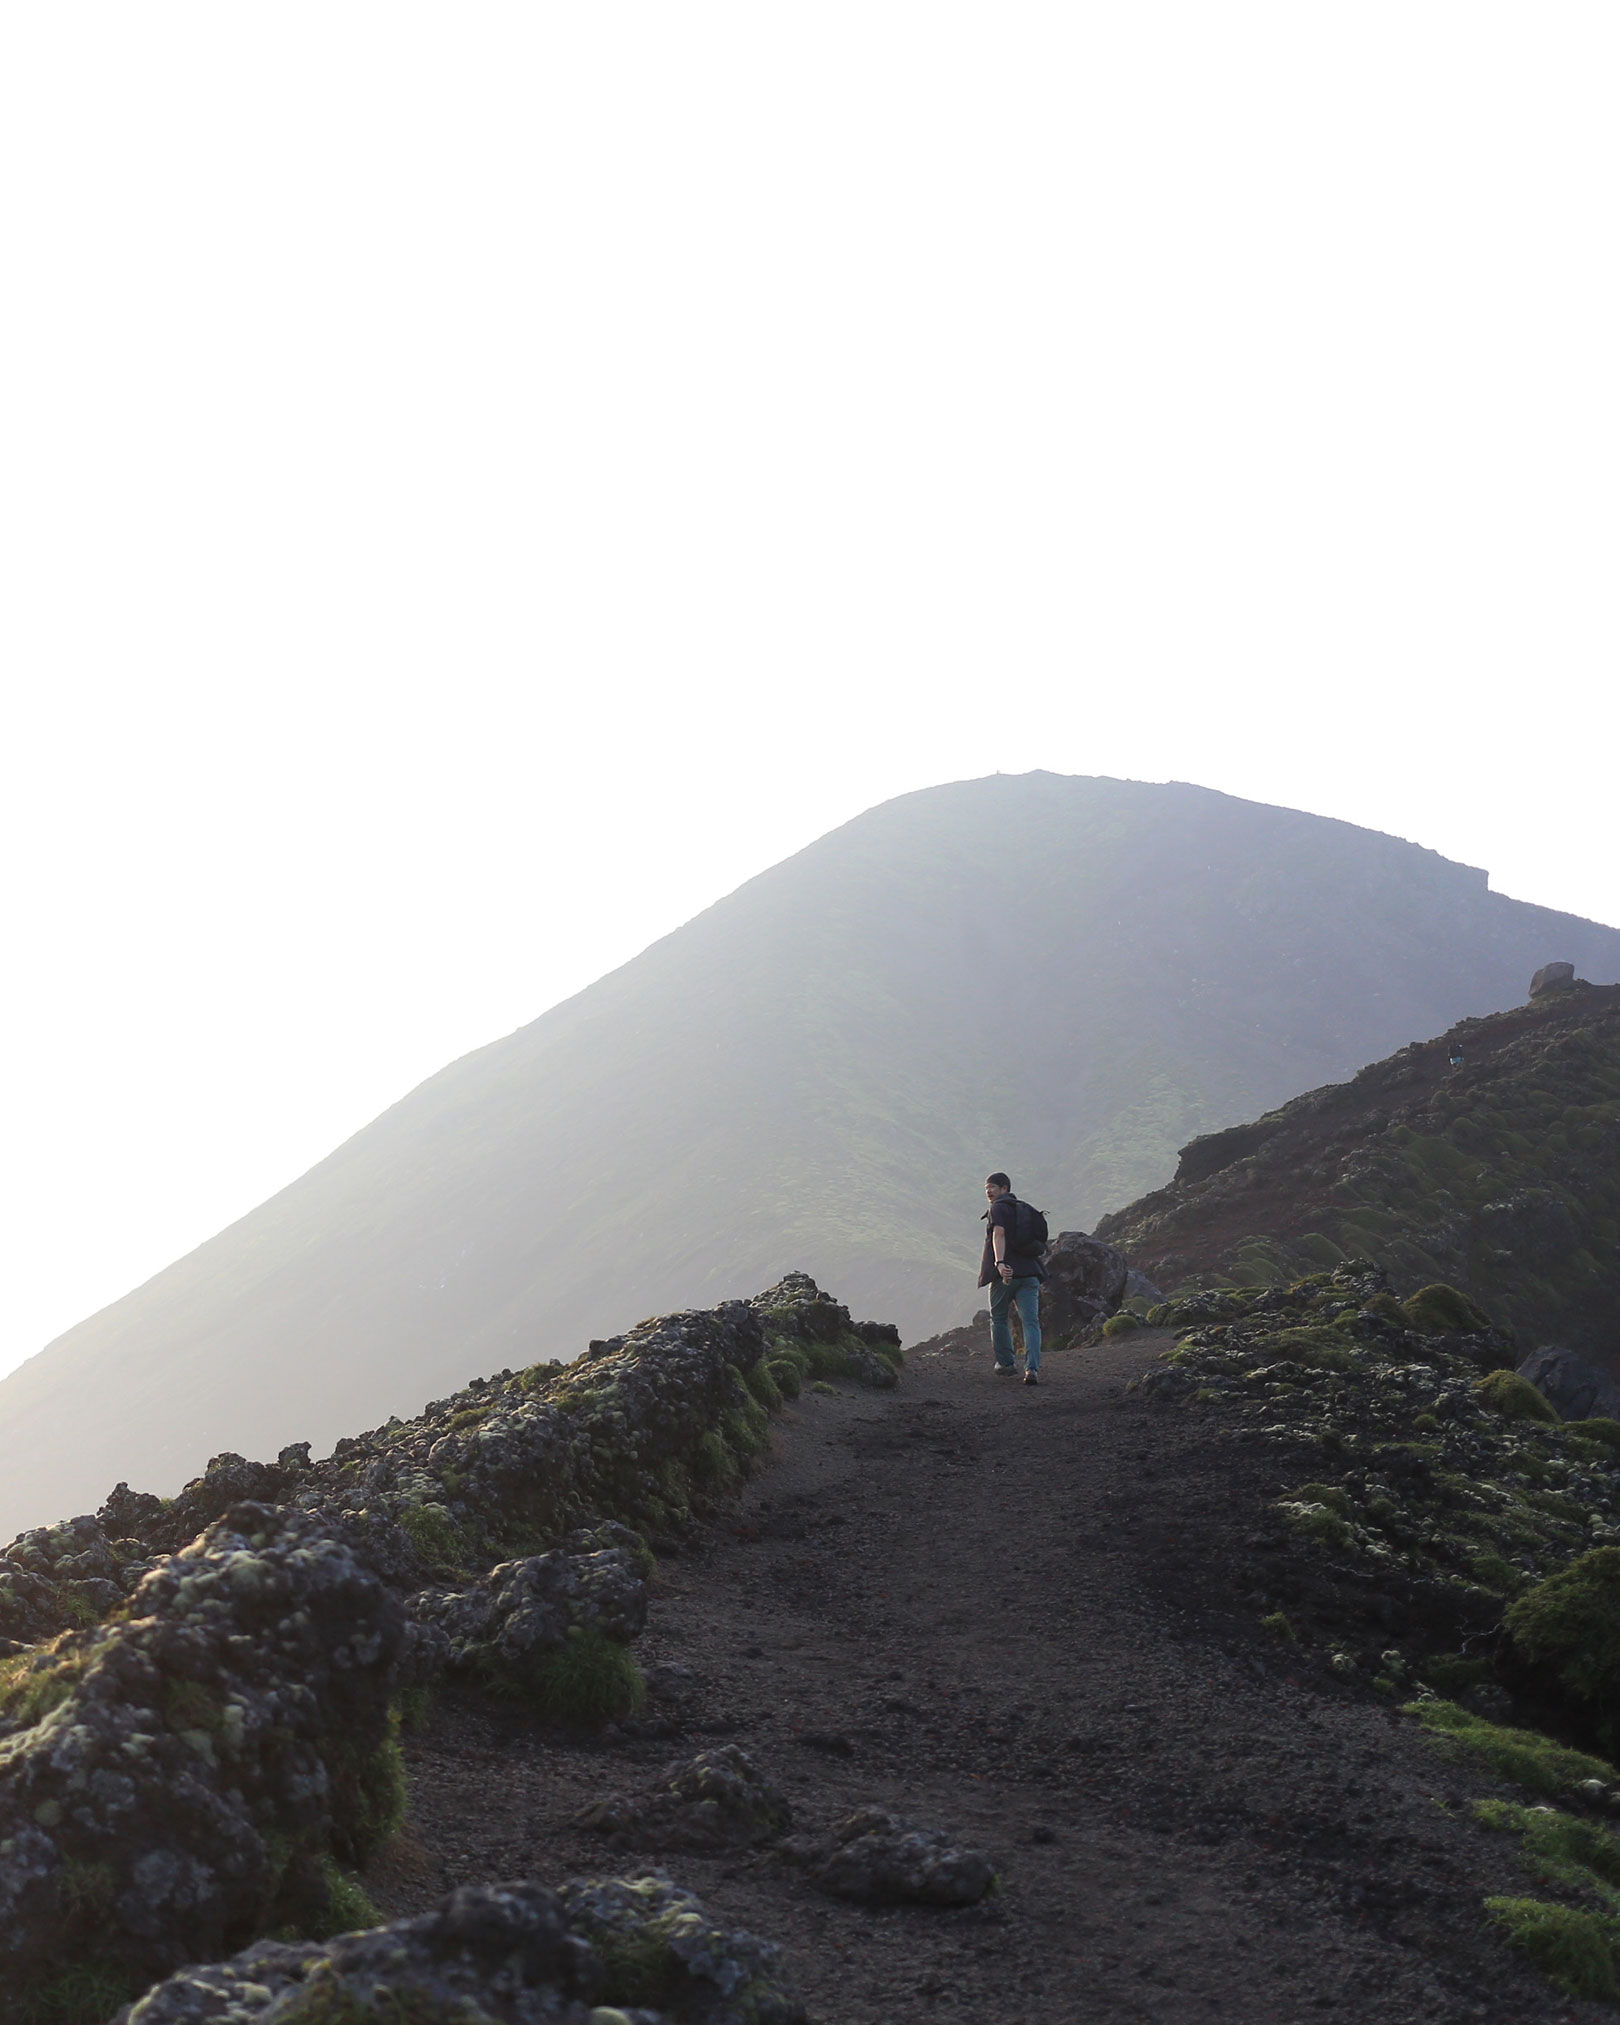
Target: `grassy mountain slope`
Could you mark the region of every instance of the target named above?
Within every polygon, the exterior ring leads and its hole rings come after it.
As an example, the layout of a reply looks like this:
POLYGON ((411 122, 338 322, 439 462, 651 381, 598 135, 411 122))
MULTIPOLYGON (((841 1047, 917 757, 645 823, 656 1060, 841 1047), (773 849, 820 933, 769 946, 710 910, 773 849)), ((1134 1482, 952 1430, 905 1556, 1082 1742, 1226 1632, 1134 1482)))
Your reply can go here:
POLYGON ((1620 989, 1576 986, 1488 1018, 1464 1021, 1436 1041, 1412 1044, 1342 1084, 1308 1093, 1259 1120, 1189 1144, 1174 1183, 1104 1220, 1098 1231, 1165 1284, 1269 1286, 1356 1255, 1377 1263, 1405 1291, 1439 1279, 1462 1288, 1529 1345, 1554 1340, 1620 1368, 1620 989), (1454 1042, 1463 1050, 1461 1066, 1449 1065, 1454 1042))
POLYGON ((1407 1038, 1515 1001, 1537 965, 1565 958, 1599 979, 1620 975, 1620 933, 1488 893, 1485 875, 1379 833, 1192 788, 1036 774, 959 783, 885 803, 761 876, 573 999, 439 1073, 259 1209, 53 1345, 0 1385, 0 1531, 82 1504, 116 1478, 172 1489, 217 1449, 263 1452, 409 1411, 476 1371, 566 1355, 651 1311, 738 1295, 802 1266, 917 1334, 958 1320, 970 1309, 981 1176, 1003 1164, 1060 1227, 1085 1226, 1169 1173, 1177 1145, 1356 1068, 1407 1038))

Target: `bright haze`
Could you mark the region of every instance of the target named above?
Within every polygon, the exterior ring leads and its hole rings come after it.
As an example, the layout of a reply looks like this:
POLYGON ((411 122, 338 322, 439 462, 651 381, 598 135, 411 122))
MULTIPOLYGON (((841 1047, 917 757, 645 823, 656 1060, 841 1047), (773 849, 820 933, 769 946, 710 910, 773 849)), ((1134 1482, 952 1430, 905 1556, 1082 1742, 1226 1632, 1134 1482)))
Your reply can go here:
MULTIPOLYGON (((1620 921, 1613 823, 1616 387, 1614 15, 1594 6, 1108 6, 111 7, 14 10, 0 36, 5 557, 6 1265, 0 1367, 7 1368, 250 1209, 447 1061, 533 1018, 766 867, 897 793, 1000 771, 1182 780, 1387 831, 1489 870, 1498 891, 1604 922, 1620 921)), ((1016 998, 1016 972, 988 964, 975 988, 1016 998)))

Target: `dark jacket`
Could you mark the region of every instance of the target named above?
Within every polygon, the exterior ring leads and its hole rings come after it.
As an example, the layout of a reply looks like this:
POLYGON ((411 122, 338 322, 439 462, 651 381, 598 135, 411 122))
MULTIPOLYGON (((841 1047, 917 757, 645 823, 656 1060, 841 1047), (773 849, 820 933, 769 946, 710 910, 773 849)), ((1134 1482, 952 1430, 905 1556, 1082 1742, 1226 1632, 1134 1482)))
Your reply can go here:
POLYGON ((999 1197, 983 1215, 987 1228, 983 1247, 978 1285, 982 1287, 1000 1282, 994 1256, 992 1232, 999 1226, 1006 1230, 1006 1257, 1015 1278, 1035 1276, 1042 1280, 1048 1276, 1039 1254, 1018 1251, 1015 1247, 1017 1227, 1017 1198, 1009 1192, 999 1197))

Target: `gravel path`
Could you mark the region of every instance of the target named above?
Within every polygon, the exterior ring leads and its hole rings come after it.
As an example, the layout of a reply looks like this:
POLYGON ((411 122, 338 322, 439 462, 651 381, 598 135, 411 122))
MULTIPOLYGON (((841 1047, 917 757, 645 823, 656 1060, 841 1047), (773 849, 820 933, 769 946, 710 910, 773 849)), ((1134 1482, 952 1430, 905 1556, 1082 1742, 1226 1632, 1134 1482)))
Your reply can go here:
POLYGON ((719 1739, 739 1742, 792 1801, 799 1825, 818 1829, 860 1805, 886 1806, 988 1850, 1003 1892, 971 1911, 871 1911, 828 1900, 771 1854, 661 1860, 727 1918, 782 1942, 816 2017, 828 2025, 947 2019, 1014 2025, 1230 2020, 1269 2025, 1342 2017, 1364 2025, 1612 2019, 1610 2010, 1562 2000, 1491 1937, 1479 1907, 1486 1893, 1531 1890, 1509 1847, 1467 1819, 1467 1801, 1494 1785, 1446 1762, 1384 1703, 1289 1669, 1226 1587, 1259 1501, 1298 1481, 1300 1459, 1256 1439, 1217 1439, 1208 1415, 1145 1403, 1122 1389, 1162 1343, 1150 1334, 1050 1358, 1038 1389, 995 1378, 984 1355, 962 1350, 911 1356, 899 1392, 808 1395, 779 1420, 775 1460, 751 1483, 731 1523, 662 1567, 641 1659, 656 1687, 647 1718, 599 1742, 562 1739, 516 1711, 471 1695, 449 1701, 411 1749, 412 1821, 405 1844, 373 1888, 390 1913, 418 1908, 457 1882, 637 1868, 567 1824, 575 1810, 719 1739))

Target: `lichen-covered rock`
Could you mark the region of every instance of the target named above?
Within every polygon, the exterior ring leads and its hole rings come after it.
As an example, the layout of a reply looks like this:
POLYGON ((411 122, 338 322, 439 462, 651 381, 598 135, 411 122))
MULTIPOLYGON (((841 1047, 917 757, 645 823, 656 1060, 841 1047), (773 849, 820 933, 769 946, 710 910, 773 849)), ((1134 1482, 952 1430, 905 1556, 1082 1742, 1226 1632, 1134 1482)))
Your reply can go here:
POLYGON ((139 1584, 128 1621, 62 1636, 51 1647, 6 1661, 0 1691, 8 1733, 0 1741, 0 1984, 14 1992, 88 1958, 114 1971, 152 1976, 309 1912, 326 1897, 318 1859, 360 1860, 392 1826, 398 1794, 386 1700, 405 1634, 400 1604, 337 1538, 306 1515, 249 1504, 237 1507, 139 1584))
POLYGON ((790 1830, 792 1817, 788 1801, 769 1784, 743 1749, 727 1744, 672 1767, 639 1794, 613 1796, 582 1811, 575 1820, 621 1848, 710 1852, 771 1842, 790 1830))
POLYGON ((647 1586, 624 1546, 586 1552, 555 1551, 496 1565, 480 1583, 462 1591, 428 1590, 410 1600, 412 1617, 444 1633, 448 1663, 459 1666, 492 1666, 516 1676, 565 1643, 574 1629, 593 1630, 626 1645, 646 1626, 647 1586))
POLYGON ((699 1900, 658 1872, 642 1878, 610 1881, 574 1880, 563 1885, 558 1896, 570 1927, 593 1946, 604 1967, 609 2003, 657 2005, 676 2017, 717 2025, 805 2025, 805 2009, 783 1980, 780 1948, 747 1932, 721 1927, 699 1900))
POLYGON ((721 1928, 699 1901, 659 1876, 620 1882, 574 1882, 555 1892, 529 1882, 461 1888, 427 1914, 320 1944, 262 1943, 216 1965, 184 1969, 120 2012, 113 2025, 331 2025, 363 2019, 410 2021, 414 2025, 606 2025, 609 2017, 629 2025, 802 2025, 805 2012, 781 1983, 778 1949, 745 1933, 721 1928))
POLYGON ((849 1816, 833 1828, 830 1845, 813 1841, 784 1846, 784 1854, 806 1864, 811 1881, 832 1896, 874 1904, 908 1903, 958 1908, 979 1902, 996 1886, 996 1874, 986 1854, 957 1845, 944 1834, 877 1809, 863 1809, 849 1816))

